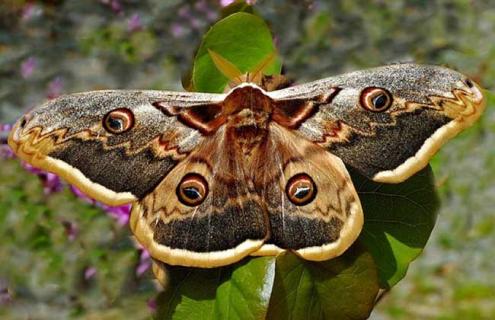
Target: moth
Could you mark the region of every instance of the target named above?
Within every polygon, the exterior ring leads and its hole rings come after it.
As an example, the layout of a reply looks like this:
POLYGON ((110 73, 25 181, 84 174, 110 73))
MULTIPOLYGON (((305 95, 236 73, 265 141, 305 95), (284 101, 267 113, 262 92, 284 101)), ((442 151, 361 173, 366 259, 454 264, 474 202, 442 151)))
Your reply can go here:
POLYGON ((359 198, 346 167, 351 167, 370 179, 385 183, 400 183, 426 166, 433 154, 447 141, 477 120, 485 107, 485 100, 479 86, 462 74, 444 67, 412 64, 395 64, 341 75, 273 91, 251 82, 242 83, 222 94, 136 90, 112 90, 85 92, 63 96, 40 105, 19 119, 9 136, 9 144, 19 157, 35 166, 58 174, 97 200, 110 205, 132 204, 130 227, 136 238, 156 260, 167 264, 208 268, 231 264, 249 255, 275 255, 287 249, 307 260, 323 261, 340 255, 356 240, 363 226, 363 212, 359 198))

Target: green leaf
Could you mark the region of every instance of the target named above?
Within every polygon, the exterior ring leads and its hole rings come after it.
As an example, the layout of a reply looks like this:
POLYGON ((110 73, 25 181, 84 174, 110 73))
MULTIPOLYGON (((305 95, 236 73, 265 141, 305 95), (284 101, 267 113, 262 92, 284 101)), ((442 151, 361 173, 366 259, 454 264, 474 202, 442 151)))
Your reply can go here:
POLYGON ((409 265, 422 251, 430 235, 435 223, 439 206, 439 200, 435 190, 433 174, 429 166, 401 184, 382 184, 373 182, 352 171, 351 172, 354 184, 359 194, 365 217, 365 224, 360 236, 361 240, 373 256, 378 267, 381 288, 388 288, 393 286, 405 276, 409 265))
MULTIPOLYGON (((260 18, 251 14, 240 12, 229 16, 216 23, 208 32, 205 36, 195 57, 192 75, 192 83, 195 91, 206 92, 223 92, 230 79, 226 77, 220 72, 209 54, 209 50, 214 52, 233 64, 244 73, 251 71, 268 56, 276 52, 273 42, 270 30, 264 21, 260 18)), ((281 64, 279 59, 277 58, 264 70, 265 74, 279 74, 281 70, 281 64)))
POLYGON ((280 255, 277 259, 275 281, 269 308, 267 319, 364 319, 368 317, 374 305, 375 298, 379 290, 377 271, 372 256, 358 243, 353 246, 340 257, 324 262, 317 262, 307 261, 289 253, 280 255))
POLYGON ((157 319, 264 319, 266 314, 273 284, 275 269, 275 257, 261 257, 257 258, 246 259, 239 263, 233 265, 212 269, 202 269, 178 267, 170 267, 168 276, 171 282, 164 292, 159 295, 157 319))

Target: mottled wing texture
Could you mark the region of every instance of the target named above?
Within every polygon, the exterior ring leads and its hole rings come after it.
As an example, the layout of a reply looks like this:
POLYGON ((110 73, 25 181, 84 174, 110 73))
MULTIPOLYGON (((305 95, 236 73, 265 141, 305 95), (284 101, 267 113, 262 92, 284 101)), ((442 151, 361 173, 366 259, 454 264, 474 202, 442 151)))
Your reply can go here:
POLYGON ((222 95, 150 91, 122 91, 97 91, 68 95, 52 100, 33 110, 18 121, 10 136, 9 143, 20 157, 36 166, 59 174, 91 196, 108 204, 115 205, 132 202, 143 197, 154 189, 167 174, 201 142, 202 138, 198 131, 181 123, 179 117, 164 113, 163 108, 178 108, 187 109, 224 100, 222 95), (125 107, 133 114, 132 128, 123 133, 113 134, 104 128, 104 118, 110 111, 125 107))
POLYGON ((360 202, 344 163, 376 181, 396 183, 402 181, 422 168, 443 143, 476 120, 484 109, 484 98, 476 84, 457 72, 441 67, 402 64, 355 72, 277 91, 268 92, 252 83, 242 83, 226 94, 181 93, 154 91, 98 91, 63 96, 38 107, 19 120, 9 137, 9 144, 21 158, 40 168, 59 174, 94 198, 111 205, 133 202, 130 226, 138 241, 149 250, 154 259, 168 264, 199 267, 217 267, 236 262, 248 255, 274 255, 288 249, 308 260, 326 260, 341 254, 356 240, 362 228, 363 214, 360 202))
POLYGON ((366 176, 376 181, 394 183, 401 182, 424 167, 432 156, 445 142, 470 125, 479 117, 485 106, 483 95, 477 85, 460 73, 443 67, 411 64, 398 64, 350 73, 269 93, 282 107, 286 116, 298 117, 302 118, 292 126, 299 134, 323 147, 366 176), (380 112, 372 111, 363 107, 363 96, 368 88, 377 88, 387 90, 392 98, 392 104, 387 110, 380 112), (296 108, 291 107, 295 101, 299 101, 296 108))

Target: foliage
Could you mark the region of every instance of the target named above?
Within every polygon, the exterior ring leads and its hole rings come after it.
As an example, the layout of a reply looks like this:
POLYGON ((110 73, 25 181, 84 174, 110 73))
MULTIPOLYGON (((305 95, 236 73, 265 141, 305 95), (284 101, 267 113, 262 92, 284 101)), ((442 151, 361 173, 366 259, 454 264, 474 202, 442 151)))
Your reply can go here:
POLYGON ((99 308, 107 309, 107 314, 128 312, 143 317, 150 312, 143 306, 153 288, 147 279, 137 275, 134 270, 139 261, 138 253, 128 235, 128 231, 103 214, 101 210, 78 199, 66 190, 46 197, 38 178, 34 175, 26 173, 16 160, 2 160, 0 192, 0 233, 2 237, 2 244, 0 248, 0 284, 6 299, 11 300, 6 305, 0 302, 0 318, 29 318, 36 314, 40 318, 51 318, 52 313, 57 313, 59 318, 66 318, 99 308), (39 301, 36 305, 28 301, 39 301))
MULTIPOLYGON (((192 86, 194 91, 205 92, 222 92, 228 83, 228 79, 222 74, 216 65, 212 61, 210 51, 220 53, 222 57, 231 62, 233 62, 242 73, 250 71, 268 56, 274 53, 275 49, 270 30, 262 19, 254 15, 240 12, 241 13, 235 13, 221 20, 217 23, 207 32, 199 49, 195 57, 192 74, 192 86)), ((281 69, 280 61, 276 61, 263 70, 267 75, 280 73, 281 69)))
POLYGON ((368 317, 374 305, 375 297, 379 289, 377 271, 372 256, 358 244, 354 244, 343 256, 324 262, 312 262, 303 260, 291 254, 284 254, 277 257, 277 269, 273 291, 268 312, 267 319, 364 319, 368 317))
POLYGON ((263 319, 266 314, 273 284, 275 268, 275 259, 270 256, 256 259, 244 260, 236 264, 214 269, 202 269, 178 267, 169 267, 170 284, 157 300, 159 308, 157 313, 159 319, 203 319, 207 320, 222 319, 263 319))
POLYGON ((405 276, 409 265, 422 251, 435 224, 439 203, 434 184, 432 171, 428 167, 401 184, 395 185, 376 183, 354 173, 353 181, 359 193, 365 215, 365 226, 360 236, 361 240, 372 254, 379 270, 380 286, 385 289, 390 288, 405 276))

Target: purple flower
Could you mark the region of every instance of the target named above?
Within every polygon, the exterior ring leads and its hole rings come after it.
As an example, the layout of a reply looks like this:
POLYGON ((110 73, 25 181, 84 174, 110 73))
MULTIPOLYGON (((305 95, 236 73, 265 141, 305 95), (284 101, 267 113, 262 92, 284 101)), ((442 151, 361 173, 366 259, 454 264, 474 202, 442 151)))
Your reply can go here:
POLYGON ((15 157, 15 155, 13 151, 10 147, 9 145, 3 143, 3 140, 1 145, 0 143, 0 159, 10 159, 15 157))
POLYGON ((97 269, 93 267, 87 267, 84 271, 84 278, 85 280, 89 280, 95 276, 97 272, 97 269))
POLYGON ((122 5, 119 0, 112 0, 110 5, 111 5, 112 10, 116 13, 121 13, 123 10, 122 5))
POLYGON ((10 132, 12 130, 13 126, 12 124, 0 124, 0 132, 10 132))
POLYGON ((36 17, 40 16, 42 13, 42 8, 39 6, 32 3, 28 3, 23 7, 21 15, 21 20, 26 22, 31 20, 36 17))
POLYGON ((21 15, 21 19, 24 21, 29 21, 33 16, 35 6, 31 3, 28 3, 23 7, 21 15))
POLYGON ((38 64, 37 59, 34 57, 30 57, 28 58, 22 62, 21 67, 21 76, 25 79, 29 78, 34 72, 38 64))
POLYGON ((44 192, 47 195, 57 192, 62 190, 62 183, 59 177, 53 173, 47 172, 35 167, 28 163, 23 162, 22 164, 25 169, 30 172, 37 175, 40 179, 42 181, 44 192))
POLYGON ((220 5, 224 7, 229 5, 233 3, 236 0, 220 0, 220 5))
POLYGON ((156 299, 152 298, 147 301, 148 308, 149 308, 151 312, 156 312, 157 308, 157 304, 156 299))
POLYGON ((127 28, 129 32, 133 32, 141 30, 143 27, 141 17, 138 15, 140 14, 134 13, 129 19, 127 24, 127 28))
POLYGON ((44 171, 38 168, 34 167, 28 163, 22 163, 23 167, 28 171, 32 173, 37 175, 41 180, 43 185, 44 193, 47 195, 57 192, 61 191, 63 187, 62 183, 59 177, 52 173, 44 171))
POLYGON ((31 164, 24 162, 23 161, 22 165, 26 170, 34 174, 38 174, 42 173, 42 170, 38 168, 34 167, 31 164))
POLYGON ((149 253, 146 249, 142 248, 141 250, 139 263, 136 269, 136 276, 140 277, 141 276, 150 268, 152 263, 150 254, 149 253))
POLYGON ((80 189, 73 185, 70 185, 69 188, 71 192, 79 198, 90 204, 95 205, 96 203, 96 201, 88 196, 80 190, 80 189))
POLYGON ((216 11, 212 10, 207 10, 206 12, 206 16, 209 21, 215 21, 218 17, 218 15, 216 11))
POLYGON ((131 206, 130 204, 120 206, 116 206, 114 207, 101 204, 98 205, 103 208, 106 212, 108 214, 114 218, 116 219, 118 224, 123 226, 128 224, 130 216, 130 212, 131 206))
MULTIPOLYGON (((235 0, 220 0, 220 5, 224 7, 229 5, 235 2, 235 0)), ((256 2, 256 0, 245 0, 246 3, 250 5, 254 5, 256 2)))
POLYGON ((8 304, 12 302, 12 298, 8 289, 9 288, 0 288, 0 305, 4 305, 8 304))
POLYGON ((123 10, 123 9, 122 5, 119 0, 100 0, 100 2, 110 7, 113 12, 119 14, 121 14, 123 10))
POLYGON ((194 6, 195 8, 196 9, 200 11, 204 11, 208 10, 208 6, 206 2, 207 1, 201 0, 199 1, 197 1, 194 6))
POLYGON ((171 26, 171 32, 174 37, 177 38, 183 37, 186 33, 186 29, 181 25, 177 23, 173 23, 171 26))
POLYGON ((70 185, 70 190, 79 198, 90 204, 95 205, 101 208, 108 214, 117 220, 118 225, 126 225, 129 221, 131 205, 130 204, 119 206, 109 206, 96 201, 92 198, 87 195, 78 188, 76 186, 70 185))
POLYGON ((38 175, 42 182, 43 186, 44 193, 47 195, 57 192, 62 191, 63 187, 61 180, 58 176, 52 173, 48 172, 42 172, 38 175))
MULTIPOLYGON (((212 6, 208 5, 210 4, 205 0, 196 1, 194 5, 194 9, 198 11, 199 11, 201 16, 206 16, 207 20, 212 21, 216 20, 218 16, 218 14, 216 8, 214 10, 212 6)), ((187 16, 188 20, 192 20, 190 16, 187 16)), ((198 13, 196 13, 195 16, 198 16, 198 13)))
POLYGON ((188 6, 184 6, 179 9, 178 14, 179 17, 185 18, 187 19, 191 17, 191 11, 189 7, 188 6))
POLYGON ((192 28, 196 28, 197 29, 201 28, 202 24, 200 19, 192 18, 191 18, 189 22, 190 22, 192 28))
POLYGON ((52 99, 56 98, 61 95, 63 88, 64 85, 63 80, 61 77, 56 77, 55 79, 51 81, 48 85, 47 96, 48 99, 52 99))

